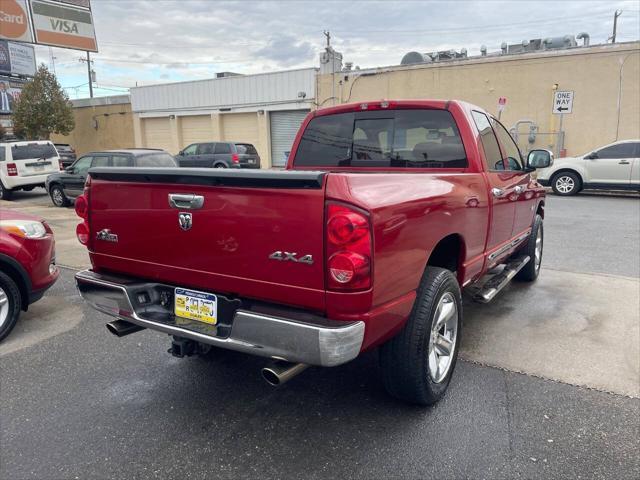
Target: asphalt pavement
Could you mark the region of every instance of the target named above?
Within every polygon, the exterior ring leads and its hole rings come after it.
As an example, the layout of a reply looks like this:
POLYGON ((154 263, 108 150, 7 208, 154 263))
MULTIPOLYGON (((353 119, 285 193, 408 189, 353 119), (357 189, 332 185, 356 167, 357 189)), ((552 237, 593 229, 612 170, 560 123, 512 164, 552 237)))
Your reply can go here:
MULTIPOLYGON (((258 375, 264 359, 219 350, 207 358, 176 359, 166 353, 170 338, 147 330, 118 340, 103 328, 109 318, 86 307, 74 291, 73 270, 64 269, 56 286, 24 315, 10 337, 0 345, 0 479, 123 478, 609 478, 640 478, 640 399, 596 390, 619 391, 638 383, 637 319, 632 317, 640 298, 637 279, 640 263, 640 203, 637 199, 582 195, 571 199, 550 197, 547 206, 544 266, 540 281, 532 286, 514 285, 488 306, 467 305, 462 355, 446 397, 433 408, 411 407, 392 399, 383 391, 374 351, 346 365, 329 369, 311 368, 281 388, 271 388, 258 375), (592 375, 580 386, 568 385, 587 369, 592 375), (622 384, 598 385, 592 382, 610 375, 622 384), (613 366, 627 362, 626 379, 613 366), (626 350, 615 346, 628 342, 626 350)), ((35 201, 19 199, 12 207, 37 209, 40 196, 35 201)))

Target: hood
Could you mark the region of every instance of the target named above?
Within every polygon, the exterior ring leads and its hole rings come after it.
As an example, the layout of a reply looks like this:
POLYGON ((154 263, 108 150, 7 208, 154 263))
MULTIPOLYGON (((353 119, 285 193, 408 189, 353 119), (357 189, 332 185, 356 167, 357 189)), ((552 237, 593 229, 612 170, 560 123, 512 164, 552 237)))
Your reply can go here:
POLYGON ((6 209, 0 208, 0 220, 28 220, 43 221, 42 217, 39 217, 27 214, 11 209, 6 209))

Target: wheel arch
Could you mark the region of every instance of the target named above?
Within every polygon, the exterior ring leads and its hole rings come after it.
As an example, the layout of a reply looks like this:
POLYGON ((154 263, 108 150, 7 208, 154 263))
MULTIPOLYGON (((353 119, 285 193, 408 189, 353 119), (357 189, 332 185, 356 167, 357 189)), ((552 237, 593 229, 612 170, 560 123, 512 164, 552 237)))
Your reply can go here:
POLYGON ((466 248, 464 238, 459 233, 453 233, 444 237, 437 242, 429 255, 425 268, 430 266, 444 268, 454 273, 458 279, 461 285, 463 275, 464 277, 463 264, 466 253, 466 248))
POLYGON ((11 278, 17 284, 21 297, 21 306, 24 311, 27 308, 29 303, 29 294, 31 290, 31 280, 22 266, 14 259, 4 254, 0 254, 0 270, 11 278))

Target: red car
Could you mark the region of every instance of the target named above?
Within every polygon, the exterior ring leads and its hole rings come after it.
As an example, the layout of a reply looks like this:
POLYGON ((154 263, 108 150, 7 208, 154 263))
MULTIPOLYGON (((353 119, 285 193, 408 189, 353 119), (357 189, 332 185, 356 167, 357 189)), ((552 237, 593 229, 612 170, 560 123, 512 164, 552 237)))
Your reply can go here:
POLYGON ((263 356, 278 362, 262 370, 269 383, 280 384, 312 365, 329 367, 346 363, 365 351, 381 346, 382 379, 390 393, 411 403, 432 404, 443 396, 455 367, 462 325, 461 289, 466 288, 481 302, 488 302, 513 278, 534 282, 541 267, 545 192, 530 174, 535 169, 549 166, 553 155, 547 150, 532 150, 525 159, 505 127, 482 109, 461 101, 382 101, 343 105, 309 113, 295 140, 286 171, 233 171, 197 169, 93 169, 75 209, 84 220, 77 228, 78 239, 88 247, 93 268, 75 275, 80 294, 97 309, 119 319, 107 325, 119 337, 147 328, 173 335, 171 352, 178 357, 203 352, 212 346, 263 356))
POLYGON ((0 340, 4 339, 15 326, 21 310, 26 311, 30 305, 40 299, 48 288, 52 286, 58 278, 59 272, 55 262, 55 244, 53 232, 45 222, 36 217, 11 210, 0 209, 0 340))

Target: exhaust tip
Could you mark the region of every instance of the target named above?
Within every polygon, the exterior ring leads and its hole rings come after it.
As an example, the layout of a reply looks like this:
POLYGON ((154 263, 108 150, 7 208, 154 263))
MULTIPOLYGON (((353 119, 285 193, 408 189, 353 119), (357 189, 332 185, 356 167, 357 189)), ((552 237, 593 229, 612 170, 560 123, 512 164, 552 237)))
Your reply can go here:
POLYGON ((107 330, 111 333, 116 336, 119 336, 119 333, 117 328, 111 323, 107 323, 106 326, 107 330))
POLYGON ((261 372, 263 377, 266 382, 273 386, 278 386, 281 384, 280 377, 271 369, 267 367, 264 367, 261 372))

